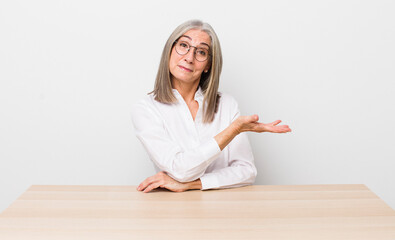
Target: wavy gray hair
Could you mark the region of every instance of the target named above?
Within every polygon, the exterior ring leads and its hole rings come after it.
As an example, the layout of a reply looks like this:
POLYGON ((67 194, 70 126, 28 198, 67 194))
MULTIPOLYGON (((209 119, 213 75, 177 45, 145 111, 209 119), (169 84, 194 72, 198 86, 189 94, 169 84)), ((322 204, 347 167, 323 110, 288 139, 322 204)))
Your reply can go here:
POLYGON ((204 95, 203 108, 203 122, 207 123, 212 122, 217 111, 220 99, 220 95, 218 94, 219 80, 222 69, 222 54, 219 40, 214 30, 210 25, 199 20, 190 20, 178 26, 169 37, 164 47, 155 83, 154 90, 150 93, 154 93, 155 99, 156 100, 162 103, 166 103, 170 104, 177 101, 172 91, 171 76, 169 68, 169 61, 174 42, 186 32, 192 29, 198 29, 207 33, 211 39, 211 45, 210 49, 211 53, 210 63, 211 65, 207 73, 203 72, 200 79, 199 85, 201 88, 204 95))

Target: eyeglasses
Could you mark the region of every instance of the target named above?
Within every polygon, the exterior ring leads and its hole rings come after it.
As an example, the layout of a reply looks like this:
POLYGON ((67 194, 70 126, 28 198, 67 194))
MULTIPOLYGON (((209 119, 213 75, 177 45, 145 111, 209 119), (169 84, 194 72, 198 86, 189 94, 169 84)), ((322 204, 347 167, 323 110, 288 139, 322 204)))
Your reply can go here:
POLYGON ((195 59, 200 62, 203 62, 207 60, 211 54, 210 54, 208 49, 204 48, 199 48, 194 46, 190 46, 186 41, 178 40, 176 40, 175 43, 175 49, 177 53, 181 55, 185 55, 189 52, 191 47, 195 48, 194 55, 195 59))

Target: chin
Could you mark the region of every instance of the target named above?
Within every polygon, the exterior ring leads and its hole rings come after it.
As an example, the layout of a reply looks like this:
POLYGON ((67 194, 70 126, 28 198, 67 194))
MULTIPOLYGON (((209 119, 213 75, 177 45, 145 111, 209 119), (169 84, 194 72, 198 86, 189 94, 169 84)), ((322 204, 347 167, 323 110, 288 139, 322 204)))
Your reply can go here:
POLYGON ((172 75, 173 78, 180 81, 188 83, 194 82, 198 79, 192 79, 190 75, 188 74, 175 74, 177 75, 172 75))
POLYGON ((190 78, 174 77, 173 76, 173 81, 175 81, 183 83, 189 83, 187 84, 192 83, 193 83, 197 81, 199 81, 199 79, 195 80, 193 80, 190 78))

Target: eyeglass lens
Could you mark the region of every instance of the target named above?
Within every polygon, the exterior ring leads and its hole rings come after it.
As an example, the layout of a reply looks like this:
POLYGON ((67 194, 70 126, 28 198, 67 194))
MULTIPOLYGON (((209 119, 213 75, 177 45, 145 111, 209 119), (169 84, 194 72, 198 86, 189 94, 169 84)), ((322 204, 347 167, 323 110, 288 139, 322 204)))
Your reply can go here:
MULTIPOLYGON (((187 54, 189 51, 191 47, 188 42, 182 41, 177 41, 175 47, 176 50, 178 54, 183 55, 187 54)), ((198 48, 191 46, 196 49, 195 52, 195 59, 198 61, 204 61, 208 59, 209 53, 208 49, 204 48, 198 48)))

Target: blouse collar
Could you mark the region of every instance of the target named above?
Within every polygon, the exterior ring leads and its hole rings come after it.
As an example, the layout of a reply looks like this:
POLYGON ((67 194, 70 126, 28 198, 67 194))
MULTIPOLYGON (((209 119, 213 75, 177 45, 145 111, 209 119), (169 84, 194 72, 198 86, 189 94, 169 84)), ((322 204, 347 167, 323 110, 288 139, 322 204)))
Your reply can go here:
MULTIPOLYGON (((200 86, 199 86, 194 96, 194 99, 197 101, 202 100, 204 99, 204 95, 202 90, 200 86)), ((176 97, 177 96, 181 97, 181 95, 178 91, 177 89, 172 89, 173 93, 173 95, 174 93, 176 97)))

